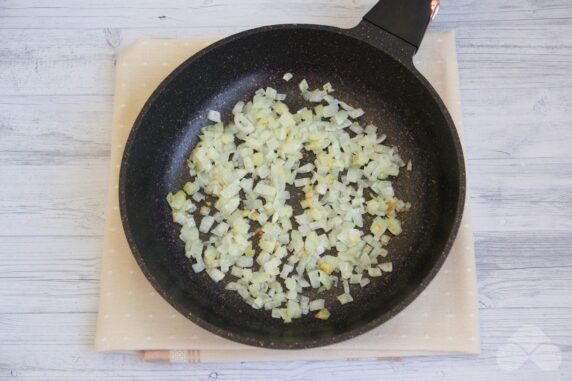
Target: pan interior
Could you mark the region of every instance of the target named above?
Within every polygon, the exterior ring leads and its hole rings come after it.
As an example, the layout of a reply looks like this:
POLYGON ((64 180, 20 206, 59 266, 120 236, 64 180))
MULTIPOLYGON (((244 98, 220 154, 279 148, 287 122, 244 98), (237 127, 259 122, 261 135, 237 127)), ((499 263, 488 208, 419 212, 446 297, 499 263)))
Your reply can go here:
POLYGON ((461 183, 458 153, 450 126, 432 95, 409 70, 381 51, 369 45, 331 30, 296 28, 270 29, 231 40, 183 64, 151 98, 136 123, 127 146, 122 169, 121 202, 123 220, 129 242, 140 265, 151 282, 168 301, 182 313, 203 327, 228 338, 252 345, 280 348, 296 348, 317 346, 349 338, 389 319, 417 295, 438 269, 446 255, 445 245, 453 228, 461 183), (334 298, 343 292, 340 287, 325 294, 332 315, 328 321, 319 321, 310 314, 289 324, 271 318, 269 312, 251 309, 235 292, 223 291, 224 283, 215 284, 205 273, 195 274, 178 238, 179 226, 173 223, 165 195, 180 188, 189 179, 186 161, 196 142, 201 128, 208 124, 206 116, 209 109, 219 110, 226 122, 236 101, 249 99, 257 88, 270 86, 287 95, 287 102, 293 111, 305 105, 296 84, 304 77, 313 89, 331 81, 337 98, 364 109, 366 113, 359 122, 375 124, 388 138, 385 144, 397 146, 403 159, 413 161, 413 172, 403 171, 394 182, 397 197, 412 204, 411 212, 399 214, 405 232, 390 242, 388 259, 393 262, 394 271, 379 278, 363 289, 352 288, 355 302, 341 306, 334 298), (281 78, 287 71, 295 77, 288 83, 281 78))

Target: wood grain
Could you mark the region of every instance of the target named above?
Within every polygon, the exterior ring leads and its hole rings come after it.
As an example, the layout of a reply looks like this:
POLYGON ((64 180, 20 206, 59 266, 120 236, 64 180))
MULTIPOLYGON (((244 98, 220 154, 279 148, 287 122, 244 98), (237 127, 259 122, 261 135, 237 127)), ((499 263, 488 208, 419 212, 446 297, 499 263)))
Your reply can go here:
POLYGON ((569 0, 442 0, 442 10, 432 30, 456 29, 464 115, 465 147, 471 181, 471 196, 476 244, 483 353, 477 357, 416 358, 381 362, 321 362, 176 365, 143 363, 133 354, 95 354, 92 347, 97 307, 99 263, 108 174, 115 52, 142 37, 202 37, 223 36, 260 25, 297 22, 352 27, 373 4, 375 0, 167 0, 160 2, 152 0, 0 0, 0 379, 51 380, 266 380, 289 381, 321 378, 332 380, 459 380, 539 380, 568 380, 572 378, 572 205, 572 4, 569 0), (530 360, 515 371, 504 370, 497 362, 497 352, 518 329, 526 325, 536 325, 560 351, 563 360, 556 370, 543 371, 530 360))

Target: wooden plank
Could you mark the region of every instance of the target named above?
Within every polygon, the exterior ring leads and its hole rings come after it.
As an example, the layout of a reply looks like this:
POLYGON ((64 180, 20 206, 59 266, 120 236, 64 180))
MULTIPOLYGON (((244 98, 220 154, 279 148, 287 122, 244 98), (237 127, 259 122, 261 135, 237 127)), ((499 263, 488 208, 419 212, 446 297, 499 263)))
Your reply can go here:
POLYGON ((110 151, 112 109, 112 97, 97 96, 0 96, 0 163, 14 165, 34 165, 41 166, 56 165, 83 166, 104 165, 109 161, 110 151))
POLYGON ((532 234, 525 232, 512 232, 508 235, 504 232, 481 232, 476 236, 475 243, 477 255, 476 259, 478 275, 485 271, 523 269, 550 268, 559 268, 572 266, 572 259, 570 255, 570 247, 572 247, 572 237, 567 231, 532 234))
POLYGON ((113 90, 114 61, 113 57, 114 51, 106 42, 105 34, 100 30, 87 31, 80 33, 69 31, 60 31, 47 34, 34 31, 2 30, 0 34, 2 41, 8 41, 0 50, 0 95, 6 95, 37 94, 35 95, 73 94, 76 101, 90 101, 77 95, 105 95, 112 96, 113 90))
POLYGON ((108 167, 105 163, 101 165, 60 167, 56 166, 16 166, 12 167, 0 166, 0 178, 7 179, 0 189, 0 236, 25 236, 48 235, 55 236, 76 235, 101 236, 104 223, 104 206, 107 200, 108 167))
MULTIPOLYGON (((0 315, 0 331, 5 339, 0 344, 0 351, 8 364, 29 363, 29 353, 40 353, 34 360, 33 366, 20 367, 15 371, 22 379, 77 379, 79 374, 94 378, 103 377, 149 380, 181 377, 185 375, 208 377, 212 372, 216 372, 220 380, 267 380, 269 371, 279 379, 290 380, 314 379, 316 374, 328 379, 346 380, 350 377, 360 380, 377 380, 385 376, 394 379, 424 380, 431 379, 457 379, 465 372, 463 379, 482 380, 483 375, 497 376, 502 373, 503 379, 533 380, 547 374, 530 363, 517 372, 503 374, 496 364, 496 352, 522 324, 532 323, 538 325, 551 341, 562 346, 562 364, 558 371, 560 375, 570 374, 572 354, 565 346, 572 338, 572 326, 566 316, 571 314, 572 309, 558 309, 558 316, 553 309, 533 309, 520 319, 515 319, 507 315, 511 310, 498 309, 482 311, 483 322, 482 333, 486 354, 472 359, 449 357, 411 358, 396 362, 390 361, 368 362, 316 362, 180 365, 138 363, 136 357, 119 354, 105 355, 90 354, 95 314, 36 314, 0 315), (51 322, 50 326, 57 331, 57 336, 45 329, 46 319, 51 322), (16 331, 24 332, 19 337, 16 331)), ((3 374, 9 374, 10 368, 5 366, 3 374)))
POLYGON ((101 236, 86 237, 76 236, 66 237, 38 236, 28 237, 4 237, 0 238, 0 271, 0 314, 29 313, 96 313, 99 290, 99 276, 102 241, 101 236))
POLYGON ((141 1, 123 1, 119 4, 109 0, 99 2, 93 1, 85 1, 80 4, 69 0, 52 1, 49 7, 39 6, 37 1, 10 1, 4 8, 0 21, 2 28, 69 28, 78 29, 116 27, 128 28, 141 27, 165 28, 164 27, 186 28, 190 25, 196 27, 212 27, 214 19, 218 25, 248 26, 257 25, 262 21, 270 24, 283 23, 305 23, 344 24, 350 26, 371 7, 372 1, 356 2, 319 0, 311 4, 307 2, 258 0, 241 2, 225 1, 206 1, 198 0, 186 1, 176 0, 164 1, 160 5, 151 0, 141 1))

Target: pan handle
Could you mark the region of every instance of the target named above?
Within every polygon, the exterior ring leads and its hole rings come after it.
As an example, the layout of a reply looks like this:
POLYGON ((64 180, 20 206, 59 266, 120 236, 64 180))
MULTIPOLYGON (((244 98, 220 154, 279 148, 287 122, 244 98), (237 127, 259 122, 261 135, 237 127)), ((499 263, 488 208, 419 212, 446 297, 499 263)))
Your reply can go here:
POLYGON ((439 8, 439 0, 381 0, 364 16, 364 20, 403 40, 414 47, 416 51, 419 47, 430 21, 434 19, 438 12, 439 8))

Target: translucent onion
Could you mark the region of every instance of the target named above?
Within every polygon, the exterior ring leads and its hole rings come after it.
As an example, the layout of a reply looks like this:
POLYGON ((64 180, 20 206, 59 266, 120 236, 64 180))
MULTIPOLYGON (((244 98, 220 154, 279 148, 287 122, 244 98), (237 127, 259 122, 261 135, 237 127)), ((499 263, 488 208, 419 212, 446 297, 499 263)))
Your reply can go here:
MULTIPOLYGON (((292 113, 285 102, 286 95, 271 87, 257 90, 251 100, 236 102, 227 124, 223 124, 220 112, 210 110, 206 118, 213 123, 202 129, 199 141, 188 160, 190 179, 180 191, 166 195, 174 222, 181 225, 180 238, 185 244, 185 253, 196 273, 204 271, 216 282, 221 282, 228 274, 232 279, 223 287, 230 292, 237 292, 253 309, 263 309, 286 323, 316 310, 315 318, 325 320, 331 317, 324 298, 311 300, 304 293, 311 288, 318 293, 335 288, 340 304, 352 303, 351 288, 368 286, 371 279, 393 270, 392 262, 380 259, 390 254, 386 248, 391 238, 403 231, 398 215, 409 210, 411 205, 396 198, 391 180, 406 166, 395 148, 382 144, 386 138, 374 125, 359 125, 365 110, 352 106, 332 96, 334 89, 330 82, 313 91, 305 79, 297 84, 302 96, 310 105, 292 113), (299 207, 290 200, 294 193, 302 195, 299 207), (206 241, 201 240, 200 233, 209 235, 206 241)), ((290 72, 282 77, 287 83, 293 76, 290 72)), ((413 169, 409 160, 407 170, 413 169)))

